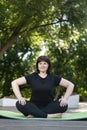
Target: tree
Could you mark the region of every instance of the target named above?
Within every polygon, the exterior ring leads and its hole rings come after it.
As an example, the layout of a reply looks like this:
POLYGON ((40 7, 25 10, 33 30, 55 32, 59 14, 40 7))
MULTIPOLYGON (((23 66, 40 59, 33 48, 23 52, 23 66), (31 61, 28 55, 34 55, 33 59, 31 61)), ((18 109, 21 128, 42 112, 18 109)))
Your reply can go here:
MULTIPOLYGON (((20 65, 22 64, 28 68, 27 57, 25 61, 23 63, 23 58, 26 53, 29 52, 29 59, 33 62, 35 58, 39 53, 42 48, 42 40, 44 44, 47 51, 46 53, 49 55, 52 60, 55 73, 59 73, 65 77, 69 78, 72 81, 78 78, 77 77, 75 70, 76 72, 75 66, 78 61, 76 58, 75 53, 76 55, 78 51, 77 48, 79 38, 85 34, 86 34, 87 22, 87 7, 86 9, 87 1, 85 0, 77 0, 79 1, 73 0, 45 0, 41 1, 37 0, 20 0, 22 1, 14 0, 5 1, 7 0, 1 0, 0 3, 0 32, 1 32, 0 36, 1 48, 0 53, 2 66, 5 65, 5 62, 8 61, 8 63, 13 63, 12 59, 10 57, 15 54, 16 60, 15 58, 15 63, 17 62, 16 59, 19 61, 20 65), (25 42, 21 39, 26 39, 27 42, 25 42), (20 50, 20 46, 22 46, 21 51, 18 50, 20 50), (27 48, 28 46, 28 49, 24 49, 27 48), (33 55, 33 60, 32 58, 33 55), (21 56, 21 61, 20 59, 21 56), (76 49, 76 53, 75 50, 76 49)), ((6 74, 3 70, 3 73, 0 71, 3 80, 2 82, 4 84, 7 73, 12 73, 5 70, 6 74)), ((15 78, 15 75, 19 76, 18 75, 16 68, 14 69, 15 73, 12 78, 15 78)), ((16 64, 14 64, 15 68, 16 64)), ((11 68, 10 66, 9 69, 11 68)), ((32 69, 33 71, 33 66, 32 69)), ((28 69, 26 71, 27 72, 28 69)))
POLYGON ((0 29, 1 33, 1 45, 0 56, 2 56, 5 51, 12 45, 19 35, 29 32, 38 28, 39 28, 53 24, 57 24, 58 23, 63 26, 60 28, 60 32, 62 36, 62 29, 64 26, 65 28, 64 23, 66 23, 70 24, 70 27, 75 27, 79 29, 79 30, 83 28, 85 26, 87 19, 86 14, 85 12, 87 11, 86 7, 87 1, 85 0, 81 1, 81 0, 76 1, 74 0, 66 0, 68 1, 62 0, 53 0, 55 1, 49 0, 45 0, 41 1, 37 0, 23 0, 19 1, 15 0, 16 1, 11 0, 7 1, 5 0, 1 0, 0 3, 1 16, 0 21, 1 25, 0 29), (4 39, 4 43, 3 41, 4 39), (79 28, 80 27, 82 28, 79 28))
POLYGON ((13 0, 8 1, 4 0, 1 0, 0 5, 1 3, 1 14, 4 14, 2 15, 1 16, 1 30, 0 28, 1 32, 1 46, 0 55, 2 56, 5 51, 12 45, 17 38, 18 36, 23 34, 34 30, 38 28, 43 26, 47 26, 48 24, 52 24, 48 21, 52 18, 49 17, 49 13, 47 13, 51 11, 50 8, 52 8, 51 3, 52 5, 52 1, 48 0, 47 1, 45 0, 41 1, 33 0, 26 0, 28 1, 24 0, 18 1, 17 0, 13 1, 13 0), (3 39, 4 39, 4 43, 2 44, 3 39), (45 20, 45 25, 44 23, 45 20), (4 38, 5 36, 5 40, 4 38))
POLYGON ((77 42, 79 44, 76 44, 77 47, 76 48, 78 49, 73 52, 76 54, 75 61, 75 68, 76 76, 77 90, 79 94, 80 92, 81 100, 85 101, 84 100, 86 101, 87 99, 87 32, 86 34, 80 37, 77 42))

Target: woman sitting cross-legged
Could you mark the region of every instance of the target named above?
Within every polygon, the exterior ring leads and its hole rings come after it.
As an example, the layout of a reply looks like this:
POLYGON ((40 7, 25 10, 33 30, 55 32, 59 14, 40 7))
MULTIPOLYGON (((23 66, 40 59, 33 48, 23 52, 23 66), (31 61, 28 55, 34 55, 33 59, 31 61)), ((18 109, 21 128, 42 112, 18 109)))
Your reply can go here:
POLYGON ((39 56, 36 63, 36 67, 37 71, 22 77, 16 79, 12 81, 12 85, 13 91, 16 96, 18 99, 17 103, 16 104, 17 109, 26 116, 29 117, 44 118, 61 117, 62 117, 62 113, 66 112, 68 108, 68 106, 67 102, 69 97, 72 93, 74 88, 74 84, 71 82, 58 75, 51 73, 50 72, 51 67, 51 63, 48 57, 46 56, 39 56), (32 91, 30 101, 27 101, 22 95, 20 91, 19 86, 23 85, 28 83, 32 91), (66 91, 62 98, 58 100, 54 100, 54 91, 56 86, 57 88, 58 84, 61 88, 62 86, 66 88, 66 91))

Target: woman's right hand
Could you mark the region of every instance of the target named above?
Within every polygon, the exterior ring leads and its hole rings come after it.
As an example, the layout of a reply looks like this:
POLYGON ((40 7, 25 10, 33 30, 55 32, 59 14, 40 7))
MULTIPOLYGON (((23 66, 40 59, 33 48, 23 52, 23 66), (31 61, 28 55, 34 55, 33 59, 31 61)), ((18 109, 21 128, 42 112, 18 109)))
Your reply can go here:
POLYGON ((24 105, 26 104, 26 99, 23 97, 22 97, 18 99, 19 103, 19 104, 24 105))

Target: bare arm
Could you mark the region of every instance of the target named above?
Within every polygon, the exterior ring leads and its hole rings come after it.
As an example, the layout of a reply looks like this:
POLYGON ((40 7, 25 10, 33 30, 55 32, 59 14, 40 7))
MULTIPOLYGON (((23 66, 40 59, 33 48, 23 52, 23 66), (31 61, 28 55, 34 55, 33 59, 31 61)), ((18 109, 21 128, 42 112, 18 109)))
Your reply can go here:
POLYGON ((63 97, 64 98, 59 99, 61 100, 61 105, 63 105, 61 106, 66 105, 68 99, 72 93, 74 88, 74 84, 71 82, 63 78, 62 78, 60 82, 60 86, 62 86, 66 88, 66 91, 63 97))
POLYGON ((19 78, 15 80, 14 79, 11 83, 13 90, 14 93, 17 98, 18 98, 20 104, 21 103, 23 105, 26 103, 25 98, 22 97, 19 87, 21 85, 26 84, 26 80, 25 77, 20 77, 22 78, 19 78))

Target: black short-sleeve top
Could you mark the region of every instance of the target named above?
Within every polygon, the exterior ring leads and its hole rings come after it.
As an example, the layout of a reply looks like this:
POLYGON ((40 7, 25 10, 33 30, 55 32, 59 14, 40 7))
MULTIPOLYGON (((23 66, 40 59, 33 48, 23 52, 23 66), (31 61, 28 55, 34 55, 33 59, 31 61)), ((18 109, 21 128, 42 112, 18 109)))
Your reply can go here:
POLYGON ((46 102, 49 102, 53 100, 54 98, 54 88, 59 85, 60 81, 61 81, 61 77, 57 75, 53 74, 48 74, 46 78, 42 78, 38 75, 39 74, 35 72, 31 74, 25 76, 25 78, 27 82, 27 85, 28 83, 32 91, 31 97, 31 101, 36 102, 44 102, 42 103, 46 102))

